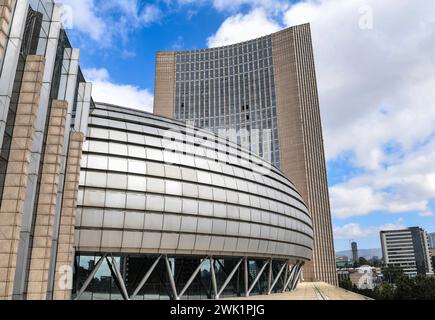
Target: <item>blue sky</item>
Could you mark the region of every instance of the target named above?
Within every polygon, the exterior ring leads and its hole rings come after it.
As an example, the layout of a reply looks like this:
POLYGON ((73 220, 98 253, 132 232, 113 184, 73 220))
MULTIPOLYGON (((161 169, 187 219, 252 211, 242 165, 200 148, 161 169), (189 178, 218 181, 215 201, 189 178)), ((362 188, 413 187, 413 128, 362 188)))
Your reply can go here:
POLYGON ((350 240, 356 240, 361 248, 379 248, 379 229, 420 226, 431 232, 435 232, 435 35, 434 0, 382 0, 307 0, 295 1, 273 0, 160 0, 152 1, 130 0, 62 0, 67 5, 65 15, 73 45, 81 49, 81 64, 88 79, 94 83, 94 99, 152 111, 155 53, 159 50, 194 49, 233 43, 258 37, 292 25, 310 22, 312 29, 327 160, 336 250, 348 249, 350 240))

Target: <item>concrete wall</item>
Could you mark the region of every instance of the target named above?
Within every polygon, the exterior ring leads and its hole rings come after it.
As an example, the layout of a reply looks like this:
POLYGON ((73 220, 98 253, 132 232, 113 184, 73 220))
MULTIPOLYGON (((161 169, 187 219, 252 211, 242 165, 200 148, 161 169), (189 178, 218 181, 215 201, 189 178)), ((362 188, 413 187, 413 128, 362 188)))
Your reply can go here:
POLYGON ((337 280, 331 218, 324 151, 320 113, 310 29, 308 25, 302 25, 279 32, 273 35, 273 43, 279 129, 279 136, 281 152, 281 163, 283 172, 289 177, 301 193, 309 208, 313 220, 314 240, 313 260, 304 266, 304 280, 309 281, 323 281, 337 286, 337 280))
POLYGON ((20 237, 21 223, 23 212, 31 154, 35 129, 36 118, 38 111, 40 94, 42 83, 45 58, 40 56, 28 56, 26 61, 16 117, 10 155, 8 165, 2 202, 0 212, 0 299, 11 299, 12 296, 18 249, 20 237))
POLYGON ((155 82, 154 110, 155 114, 162 116, 171 118, 173 117, 175 100, 175 52, 159 52, 156 59, 155 82))

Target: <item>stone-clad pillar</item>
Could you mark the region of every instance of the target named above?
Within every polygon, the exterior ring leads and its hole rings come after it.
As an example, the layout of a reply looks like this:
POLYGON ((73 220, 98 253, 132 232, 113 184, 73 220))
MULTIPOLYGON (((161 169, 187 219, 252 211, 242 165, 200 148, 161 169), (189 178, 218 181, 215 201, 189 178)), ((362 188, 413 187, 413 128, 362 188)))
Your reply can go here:
POLYGON ((0 66, 3 59, 6 46, 7 42, 9 29, 11 20, 11 0, 0 0, 0 66))
POLYGON ((56 263, 54 288, 53 299, 58 300, 67 300, 71 299, 72 274, 72 270, 74 259, 74 241, 77 199, 80 175, 80 166, 82 154, 82 149, 85 135, 81 132, 72 132, 70 138, 70 142, 68 150, 66 172, 61 214, 56 263))
POLYGON ((23 76, 21 89, 16 113, 16 117, 7 170, 3 195, 3 199, 0 210, 0 299, 12 299, 18 247, 20 237, 21 221, 27 185, 29 166, 36 120, 39 106, 40 94, 42 84, 45 61, 45 57, 32 55, 27 57, 23 76))
POLYGON ((48 122, 47 134, 42 169, 40 186, 32 246, 27 292, 27 299, 45 300, 47 296, 48 282, 48 276, 51 254, 54 218, 57 195, 63 144, 68 104, 66 101, 54 100, 51 107, 48 122))
POLYGON ((156 59, 155 84, 154 114, 171 118, 175 118, 175 107, 174 109, 175 101, 176 65, 176 56, 174 52, 158 52, 156 59))

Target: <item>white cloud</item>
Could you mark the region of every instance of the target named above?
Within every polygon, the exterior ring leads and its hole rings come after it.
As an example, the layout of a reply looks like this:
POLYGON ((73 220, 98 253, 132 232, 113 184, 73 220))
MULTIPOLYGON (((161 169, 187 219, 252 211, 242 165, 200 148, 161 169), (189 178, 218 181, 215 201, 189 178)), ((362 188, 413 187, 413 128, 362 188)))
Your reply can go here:
POLYGON ((87 34, 91 38, 96 41, 104 40, 103 34, 104 35, 106 31, 106 24, 103 19, 96 14, 97 10, 94 0, 60 0, 59 3, 63 3, 65 6, 64 15, 64 19, 68 20, 71 27, 81 32, 87 34))
POLYGON ((172 44, 172 49, 175 50, 181 50, 183 49, 185 44, 184 43, 184 38, 182 36, 178 36, 176 41, 172 44))
POLYGON ((153 4, 148 4, 142 5, 136 0, 59 0, 58 2, 63 4, 68 8, 65 12, 71 17, 67 17, 70 27, 88 36, 95 41, 104 46, 110 45, 114 37, 119 37, 126 41, 129 32, 135 29, 147 26, 158 21, 162 18, 163 14, 159 7, 153 4))
POLYGON ((155 22, 160 20, 163 14, 159 7, 155 5, 147 4, 143 9, 141 13, 140 18, 141 22, 145 24, 146 25, 148 25, 155 22))
POLYGON ((245 15, 239 14, 230 17, 225 20, 215 34, 209 37, 207 41, 209 47, 215 47, 224 45, 228 45, 252 39, 278 31, 280 29, 280 25, 268 19, 266 10, 261 8, 257 8, 245 15))
POLYGON ((435 123, 435 89, 435 60, 434 21, 435 2, 428 0, 415 1, 403 0, 363 1, 327 0, 313 1, 309 0, 293 6, 285 13, 284 20, 288 26, 310 21, 312 26, 320 96, 325 130, 327 156, 331 161, 347 151, 354 152, 353 162, 355 166, 371 170, 375 170, 396 160, 384 148, 393 142, 406 152, 410 151, 434 133, 435 123), (358 26, 362 16, 359 10, 363 6, 369 5, 373 10, 374 26, 373 30, 363 30, 358 26))
MULTIPOLYGON (((394 213, 416 212, 423 216, 430 216, 430 202, 435 199, 435 86, 435 2, 431 0, 412 1, 408 0, 305 0, 285 8, 280 0, 262 3, 254 1, 248 15, 236 14, 225 20, 215 34, 208 39, 209 47, 243 41, 275 31, 280 28, 310 22, 314 47, 327 159, 346 161, 361 173, 333 186, 331 190, 331 200, 334 217, 345 218, 379 211, 394 213), (363 14, 362 8, 373 11, 373 29, 361 29, 360 24, 363 14), (281 15, 276 13, 277 8, 281 10, 281 15)), ((232 6, 230 0, 214 0, 215 6, 222 9, 232 6)), ((248 3, 242 0, 231 1, 235 7, 248 3)))
POLYGON ((337 239, 350 239, 363 238, 380 234, 378 233, 383 230, 393 230, 406 228, 403 224, 403 220, 399 219, 397 222, 393 223, 385 224, 381 226, 375 227, 374 226, 365 228, 356 223, 352 223, 339 227, 334 227, 334 237, 337 239))
POLYGON ((111 81, 109 73, 106 68, 98 69, 93 68, 84 70, 84 73, 87 80, 93 83, 93 93, 92 91, 93 98, 96 102, 100 102, 112 104, 150 112, 153 112, 153 94, 147 89, 142 89, 136 86, 125 84, 119 84, 111 81))
POLYGON ((423 217, 432 217, 434 215, 432 211, 425 211, 418 214, 420 215, 418 216, 423 217))
MULTIPOLYGON (((177 4, 181 6, 188 5, 192 6, 193 5, 200 6, 206 4, 210 4, 217 10, 223 12, 234 12, 241 9, 242 7, 255 8, 263 8, 267 9, 270 13, 280 11, 287 9, 290 5, 288 0, 176 0, 177 4)), ((170 0, 162 0, 166 3, 172 2, 170 0)))
POLYGON ((421 216, 427 216, 430 211, 430 200, 435 198, 435 140, 414 151, 409 152, 395 164, 390 165, 377 170, 364 173, 356 176, 342 183, 337 184, 330 188, 331 201, 333 214, 339 218, 344 218, 357 215, 366 215, 374 211, 381 211, 393 213, 418 212, 422 212, 421 216))

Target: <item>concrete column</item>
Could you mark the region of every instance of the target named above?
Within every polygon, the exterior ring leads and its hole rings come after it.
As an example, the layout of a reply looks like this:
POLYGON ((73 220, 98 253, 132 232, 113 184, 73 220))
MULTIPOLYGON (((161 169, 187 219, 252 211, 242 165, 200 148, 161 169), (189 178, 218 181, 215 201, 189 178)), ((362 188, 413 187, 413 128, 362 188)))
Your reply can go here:
POLYGON ((175 52, 158 52, 156 60, 155 85, 155 96, 154 101, 159 103, 154 103, 154 114, 162 116, 172 118, 174 117, 175 93, 176 59, 175 52))
POLYGON ((68 101, 68 108, 66 124, 67 131, 65 131, 61 165, 61 172, 59 179, 58 200, 56 205, 54 229, 52 243, 52 250, 49 274, 49 289, 48 298, 52 300, 53 295, 58 242, 63 196, 64 190, 66 169, 70 135, 71 135, 71 131, 74 126, 72 114, 73 112, 74 104, 76 104, 76 112, 78 112, 81 106, 79 101, 82 101, 81 95, 80 84, 77 89, 77 84, 79 65, 80 50, 70 48, 66 48, 64 52, 63 64, 64 66, 61 77, 60 83, 61 83, 58 94, 58 99, 68 101))
POLYGON ((58 188, 58 184, 60 171, 61 153, 63 145, 68 102, 60 100, 53 100, 51 108, 48 123, 47 135, 43 160, 40 188, 34 228, 34 234, 31 253, 29 274, 27 292, 27 299, 31 300, 34 299, 41 300, 46 299, 48 286, 48 276, 51 254, 54 218, 58 188))
POLYGON ((75 255, 74 246, 75 222, 80 173, 80 166, 82 154, 82 148, 85 135, 81 132, 71 132, 70 141, 69 145, 65 180, 60 223, 56 264, 53 299, 58 300, 71 300, 72 278, 72 269, 75 255))
POLYGON ((11 299, 12 295, 21 225, 21 221, 27 185, 30 159, 35 128, 35 124, 39 106, 40 94, 42 84, 45 61, 44 56, 27 56, 23 77, 21 90, 17 108, 16 118, 7 170, 2 204, 0 210, 0 299, 11 299))
POLYGON ((7 42, 11 19, 11 4, 12 0, 0 0, 0 65, 2 63, 7 42))
POLYGON ((273 35, 273 59, 275 67, 275 77, 281 164, 281 169, 295 185, 308 207, 312 218, 313 228, 313 259, 304 265, 304 279, 310 282, 323 281, 333 285, 338 285, 336 269, 331 217, 322 131, 313 52, 309 25, 305 24, 284 30, 273 35))
POLYGON ((8 32, 2 58, 0 61, 0 139, 0 147, 2 146, 5 128, 6 128, 7 118, 14 86, 14 82, 18 64, 20 50, 29 6, 28 0, 11 1, 16 5, 11 5, 11 10, 13 13, 10 19, 8 32))

